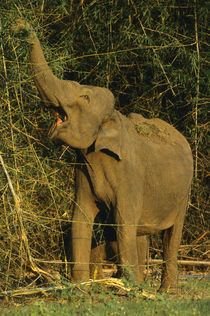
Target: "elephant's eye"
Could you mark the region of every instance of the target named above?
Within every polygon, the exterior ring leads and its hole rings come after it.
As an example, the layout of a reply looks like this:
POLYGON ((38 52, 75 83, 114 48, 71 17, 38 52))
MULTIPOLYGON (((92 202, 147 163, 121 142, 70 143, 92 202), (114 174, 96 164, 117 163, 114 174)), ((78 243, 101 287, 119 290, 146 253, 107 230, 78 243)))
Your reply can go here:
POLYGON ((83 99, 87 100, 88 104, 90 101, 90 99, 88 95, 82 95, 79 97, 85 98, 83 99))

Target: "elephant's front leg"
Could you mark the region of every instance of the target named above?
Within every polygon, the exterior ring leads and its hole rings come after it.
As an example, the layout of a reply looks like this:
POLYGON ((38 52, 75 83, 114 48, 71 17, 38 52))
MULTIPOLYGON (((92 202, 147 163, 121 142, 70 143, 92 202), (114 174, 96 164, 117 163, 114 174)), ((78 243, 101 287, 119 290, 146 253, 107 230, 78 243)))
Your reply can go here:
POLYGON ((137 240, 138 258, 139 271, 140 277, 140 281, 144 281, 145 278, 144 273, 146 262, 147 258, 149 254, 149 242, 147 238, 147 236, 137 236, 137 240))
POLYGON ((133 213, 132 215, 124 213, 122 209, 118 209, 116 214, 117 234, 117 238, 118 246, 119 250, 120 262, 122 269, 125 273, 125 275, 129 274, 133 274, 136 284, 138 284, 142 281, 142 277, 140 274, 138 263, 138 259, 137 238, 137 219, 133 213))
POLYGON ((86 281, 90 278, 89 267, 90 262, 91 246, 93 225, 94 219, 98 211, 96 204, 87 180, 84 174, 79 170, 77 173, 77 180, 76 178, 77 185, 77 199, 76 205, 74 211, 72 223, 72 254, 73 264, 72 273, 72 277, 74 281, 86 281))

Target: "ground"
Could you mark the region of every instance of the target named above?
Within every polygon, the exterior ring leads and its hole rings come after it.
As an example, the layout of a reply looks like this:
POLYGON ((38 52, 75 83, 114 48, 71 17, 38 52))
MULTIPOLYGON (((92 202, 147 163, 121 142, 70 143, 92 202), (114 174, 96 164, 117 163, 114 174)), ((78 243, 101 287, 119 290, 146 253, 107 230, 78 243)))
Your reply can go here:
POLYGON ((114 286, 100 285, 96 283, 91 286, 76 286, 78 287, 67 286, 65 290, 48 291, 33 295, 23 295, 19 297, 5 297, 0 303, 0 316, 13 315, 18 316, 29 315, 33 316, 40 315, 65 315, 69 314, 74 315, 142 315, 183 315, 181 316, 190 315, 202 316, 209 315, 210 305, 210 300, 209 291, 210 279, 206 276, 202 278, 181 278, 179 281, 180 293, 172 296, 167 294, 163 295, 158 294, 157 290, 160 283, 159 280, 149 279, 140 289, 124 281, 124 289, 114 286), (130 291, 126 291, 129 287, 130 291))

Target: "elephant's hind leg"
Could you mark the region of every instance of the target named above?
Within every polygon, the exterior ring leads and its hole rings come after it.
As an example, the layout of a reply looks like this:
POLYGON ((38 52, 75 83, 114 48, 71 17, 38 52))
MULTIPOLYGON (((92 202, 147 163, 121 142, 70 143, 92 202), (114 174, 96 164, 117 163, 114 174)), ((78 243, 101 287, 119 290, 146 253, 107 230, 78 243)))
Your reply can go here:
POLYGON ((182 204, 182 208, 179 209, 179 213, 173 226, 163 232, 163 267, 161 281, 160 292, 176 293, 178 289, 177 284, 178 276, 177 259, 178 253, 178 249, 180 245, 185 214, 187 203, 186 201, 182 204))

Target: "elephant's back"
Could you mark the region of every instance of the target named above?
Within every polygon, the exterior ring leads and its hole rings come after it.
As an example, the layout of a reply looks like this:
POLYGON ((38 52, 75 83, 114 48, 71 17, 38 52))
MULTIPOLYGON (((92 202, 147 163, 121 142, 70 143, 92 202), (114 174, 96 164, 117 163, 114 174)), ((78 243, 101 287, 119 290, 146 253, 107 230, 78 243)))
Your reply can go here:
POLYGON ((138 134, 142 137, 149 143, 163 144, 177 145, 182 147, 189 152, 191 152, 190 146, 184 136, 171 125, 164 121, 158 118, 147 119, 142 116, 142 115, 134 113, 130 113, 127 118, 133 123, 138 134))

